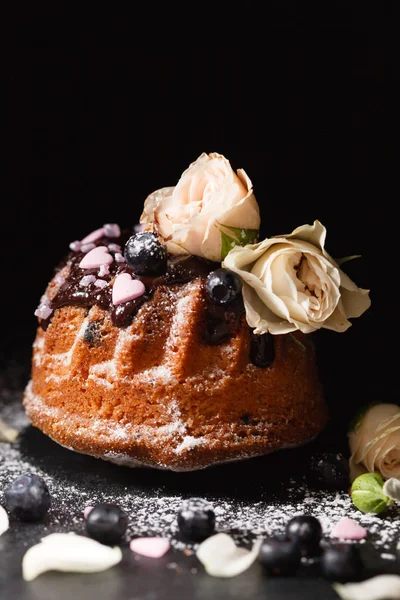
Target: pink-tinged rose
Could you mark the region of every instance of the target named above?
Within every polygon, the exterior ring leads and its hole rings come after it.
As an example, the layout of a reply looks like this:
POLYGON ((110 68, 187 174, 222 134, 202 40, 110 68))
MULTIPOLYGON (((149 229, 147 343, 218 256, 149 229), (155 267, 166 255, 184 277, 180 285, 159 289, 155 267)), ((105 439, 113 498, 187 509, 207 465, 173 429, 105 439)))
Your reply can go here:
POLYGON ((192 254, 219 262, 223 254, 221 230, 232 239, 237 239, 236 243, 241 243, 241 234, 231 232, 239 230, 245 234, 252 231, 254 240, 260 225, 259 208, 253 192, 252 184, 244 170, 240 169, 235 173, 227 159, 219 153, 203 154, 183 172, 176 186, 162 188, 154 192, 146 199, 143 212, 140 219, 141 225, 152 225, 167 247, 168 251, 173 254, 192 254))
POLYGON ((299 330, 306 334, 324 328, 340 332, 347 330, 351 325, 348 319, 358 317, 370 307, 369 292, 356 286, 324 249, 326 229, 318 220, 312 225, 303 225, 287 235, 268 238, 256 244, 234 247, 223 261, 222 266, 238 274, 243 281, 243 295, 247 320, 250 327, 255 328, 255 333, 285 334, 299 330))
POLYGON ((383 479, 400 478, 400 408, 397 404, 381 403, 369 408, 349 434, 349 444, 351 453, 350 462, 350 472, 351 480, 366 472, 379 472, 383 479))

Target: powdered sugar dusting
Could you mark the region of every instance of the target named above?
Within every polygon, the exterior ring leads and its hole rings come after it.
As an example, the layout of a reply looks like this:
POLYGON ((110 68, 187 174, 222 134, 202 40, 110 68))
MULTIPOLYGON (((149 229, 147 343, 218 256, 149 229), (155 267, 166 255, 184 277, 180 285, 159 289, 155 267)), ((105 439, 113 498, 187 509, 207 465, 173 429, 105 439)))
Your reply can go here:
MULTIPOLYGON (((176 479, 171 480, 174 493, 170 493, 167 486, 158 487, 154 477, 154 493, 135 488, 135 478, 127 477, 126 482, 130 481, 129 485, 117 483, 122 477, 117 466, 115 473, 110 466, 106 479, 97 480, 102 471, 102 463, 98 464, 88 457, 87 464, 82 463, 85 472, 81 474, 81 466, 74 472, 63 466, 63 461, 53 470, 46 468, 46 461, 26 454, 22 435, 14 445, 0 444, 0 491, 15 477, 27 472, 36 473, 44 478, 49 485, 53 502, 46 528, 47 533, 54 531, 80 531, 83 527, 83 514, 86 506, 94 506, 100 502, 112 502, 121 506, 129 516, 127 539, 138 536, 159 536, 168 538, 175 549, 193 551, 196 545, 183 541, 179 535, 176 516, 187 493, 176 493, 179 486, 176 479)), ((393 506, 384 517, 376 515, 360 513, 353 505, 347 492, 335 493, 309 490, 300 480, 287 480, 278 498, 273 492, 268 499, 261 497, 259 501, 238 499, 234 495, 230 497, 217 496, 205 486, 202 497, 214 507, 217 521, 217 531, 223 531, 231 534, 237 542, 246 545, 250 544, 258 537, 282 533, 287 522, 295 515, 310 514, 320 519, 326 543, 335 524, 344 516, 350 516, 368 530, 368 539, 373 541, 384 559, 392 560, 394 556, 394 547, 400 534, 400 510, 393 506)), ((7 414, 23 416, 20 401, 7 409, 7 414)), ((22 432, 31 430, 25 419, 15 417, 14 422, 19 423, 22 432)), ((67 452, 54 445, 56 454, 67 452)), ((71 452, 72 463, 77 454, 71 452)), ((188 437, 185 444, 193 443, 188 437)))

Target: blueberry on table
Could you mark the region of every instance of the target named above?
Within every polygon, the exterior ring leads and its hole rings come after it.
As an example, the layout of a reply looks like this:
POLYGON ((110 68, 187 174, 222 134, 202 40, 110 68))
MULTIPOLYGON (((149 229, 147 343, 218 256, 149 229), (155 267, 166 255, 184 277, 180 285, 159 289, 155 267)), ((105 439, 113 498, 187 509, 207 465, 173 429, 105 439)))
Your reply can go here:
POLYGON ((164 273, 167 268, 167 252, 165 246, 162 245, 157 235, 152 232, 139 232, 129 238, 125 246, 124 255, 127 264, 135 274, 142 275, 158 275, 164 273))
POLYGON ((299 567, 301 560, 301 553, 299 545, 293 541, 282 539, 276 539, 272 538, 264 541, 260 548, 259 557, 259 561, 267 574, 272 575, 283 576, 294 575, 299 567))
POLYGON ((322 529, 320 521, 316 517, 304 515, 293 517, 286 526, 286 534, 288 539, 298 544, 303 554, 308 556, 312 556, 319 553, 320 549, 320 543, 322 536, 322 529))
POLYGON ((311 457, 309 468, 309 483, 313 486, 333 490, 341 490, 348 489, 350 485, 349 463, 342 453, 336 452, 319 452, 311 457))
POLYGON ((47 513, 51 505, 51 497, 47 486, 44 480, 36 474, 25 474, 15 479, 5 488, 4 492, 5 504, 12 516, 22 521, 40 521, 47 513))
POLYGON ((220 268, 208 274, 206 282, 206 289, 208 296, 213 303, 221 305, 225 305, 230 303, 236 299, 241 293, 242 283, 240 278, 233 272, 223 268, 220 268))
POLYGON ((118 543, 127 530, 128 520, 126 513, 117 505, 109 503, 103 503, 95 506, 89 513, 85 522, 86 531, 90 537, 104 544, 114 544, 118 543))
POLYGON ((339 544, 326 548, 321 558, 321 567, 323 576, 332 581, 336 581, 342 583, 358 580, 362 575, 363 565, 358 546, 351 544, 339 544))
POLYGON ((185 501, 178 512, 177 518, 179 528, 184 537, 195 542, 204 540, 215 532, 215 514, 212 508, 208 502, 200 498, 192 498, 185 501))

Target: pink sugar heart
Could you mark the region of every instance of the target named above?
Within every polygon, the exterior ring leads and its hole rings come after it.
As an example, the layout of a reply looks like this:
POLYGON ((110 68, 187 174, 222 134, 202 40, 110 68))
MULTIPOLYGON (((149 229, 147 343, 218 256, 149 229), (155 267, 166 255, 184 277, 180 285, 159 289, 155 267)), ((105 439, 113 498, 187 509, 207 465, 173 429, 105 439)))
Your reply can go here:
POLYGON ((147 538, 136 538, 130 542, 130 549, 138 554, 148 557, 153 558, 160 558, 166 554, 170 547, 170 543, 168 539, 159 537, 149 537, 147 538))
POLYGON ((93 242, 103 237, 104 233, 104 228, 100 228, 92 232, 82 239, 80 243, 85 244, 93 242))
POLYGON ((113 287, 112 294, 112 301, 114 305, 117 305, 140 296, 145 292, 145 287, 143 283, 139 280, 133 279, 129 273, 122 273, 116 277, 113 287))
POLYGON ((342 539, 355 540, 359 540, 364 539, 367 535, 367 530, 361 526, 355 521, 349 518, 345 517, 340 520, 334 527, 331 533, 331 537, 342 539))
POLYGON ((93 249, 84 256, 79 265, 80 268, 84 269, 97 268, 105 264, 110 265, 113 261, 113 257, 109 254, 107 246, 98 246, 93 249))
POLYGON ((93 509, 95 507, 91 506, 86 506, 84 510, 84 518, 87 519, 90 513, 93 509))

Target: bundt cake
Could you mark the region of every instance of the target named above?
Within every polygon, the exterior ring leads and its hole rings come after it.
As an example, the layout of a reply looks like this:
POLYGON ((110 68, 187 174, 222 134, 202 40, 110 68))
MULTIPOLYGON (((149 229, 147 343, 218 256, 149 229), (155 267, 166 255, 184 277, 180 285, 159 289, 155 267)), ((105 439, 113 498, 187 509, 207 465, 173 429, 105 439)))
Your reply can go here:
MULTIPOLYGON (((32 376, 24 394, 24 407, 33 425, 67 448, 125 465, 139 465, 183 471, 202 468, 225 461, 246 458, 305 443, 319 435, 328 419, 316 366, 314 347, 308 335, 311 321, 302 327, 292 318, 271 318, 271 328, 261 332, 266 314, 256 324, 253 309, 249 307, 249 283, 230 258, 234 249, 258 249, 259 212, 250 181, 242 170, 234 173, 225 157, 215 154, 203 155, 184 172, 176 187, 159 190, 147 198, 139 227, 122 232, 117 224, 107 224, 70 246, 71 252, 57 269, 35 313, 40 320, 33 349, 32 376), (180 203, 182 189, 186 200, 180 203), (276 330, 280 321, 283 333, 276 330)), ((301 291, 326 308, 327 302, 314 280, 314 288, 301 291)), ((305 249, 293 267, 299 278, 303 261, 312 262, 305 249)))

